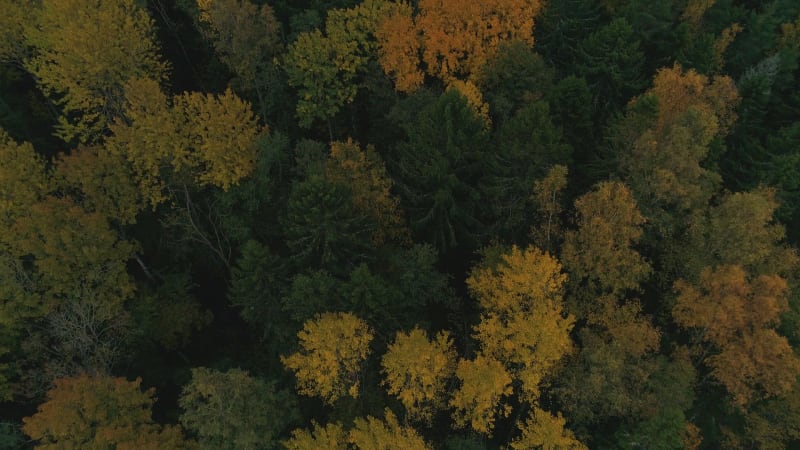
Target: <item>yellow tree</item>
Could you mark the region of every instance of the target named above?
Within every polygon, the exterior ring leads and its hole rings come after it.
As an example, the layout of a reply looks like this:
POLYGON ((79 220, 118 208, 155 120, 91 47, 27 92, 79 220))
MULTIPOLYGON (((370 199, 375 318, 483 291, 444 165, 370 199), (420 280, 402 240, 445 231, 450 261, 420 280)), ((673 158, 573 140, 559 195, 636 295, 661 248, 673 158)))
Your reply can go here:
POLYGON ((470 291, 478 300, 483 310, 481 321, 474 329, 483 352, 506 365, 521 384, 523 393, 528 400, 536 400, 539 395, 539 385, 545 376, 549 374, 561 358, 572 350, 572 342, 569 334, 574 324, 574 317, 563 315, 563 286, 566 279, 557 260, 533 246, 522 250, 515 246, 493 267, 489 265, 480 266, 474 269, 467 281, 470 291))
POLYGON ((112 134, 106 142, 106 149, 125 158, 129 162, 144 200, 153 206, 165 201, 165 169, 183 176, 183 182, 191 180, 199 185, 211 185, 226 189, 251 173, 254 167, 256 155, 255 140, 267 130, 259 126, 249 104, 239 98, 229 90, 220 95, 185 93, 175 97, 171 103, 155 81, 150 79, 136 79, 126 84, 126 103, 123 120, 116 121, 111 127, 112 134))
POLYGON ((160 60, 154 34, 154 23, 145 10, 134 0, 42 0, 33 14, 34 19, 25 29, 26 42, 35 49, 33 56, 26 61, 26 66, 35 77, 42 90, 62 107, 62 115, 59 121, 58 134, 67 141, 77 137, 80 142, 95 141, 112 118, 121 113, 123 102, 123 85, 132 77, 147 77, 162 81, 166 74, 168 66, 160 60))
POLYGON ((489 356, 479 355, 473 360, 461 360, 456 369, 456 376, 460 382, 460 387, 453 393, 449 405, 454 408, 453 417, 456 426, 461 427, 468 425, 474 430, 480 433, 491 434, 494 428, 495 420, 498 414, 506 418, 511 412, 511 407, 500 403, 503 397, 507 397, 513 394, 512 379, 502 363, 489 356))
POLYGON ((351 190, 354 207, 372 219, 378 225, 372 237, 373 243, 379 245, 388 241, 405 242, 410 241, 410 232, 405 226, 398 200, 390 194, 393 182, 386 172, 385 164, 371 144, 363 151, 358 143, 349 139, 345 142, 332 142, 330 149, 330 156, 325 167, 326 178, 331 182, 344 184, 351 190))
POLYGON ((788 309, 788 286, 784 279, 776 275, 765 275, 750 277, 740 266, 727 265, 703 270, 696 285, 680 279, 674 284, 679 297, 672 312, 675 320, 681 327, 697 331, 697 340, 707 344, 702 353, 711 353, 703 363, 711 369, 711 375, 727 389, 736 405, 744 408, 754 400, 782 395, 790 391, 796 383, 800 370, 800 360, 794 353, 786 338, 778 334, 775 329, 780 321, 780 314, 788 309))
POLYGON ((540 0, 420 0, 417 15, 412 17, 412 9, 407 5, 401 4, 392 10, 378 28, 377 34, 380 44, 380 62, 387 74, 396 79, 396 89, 403 91, 413 91, 423 82, 422 66, 429 75, 449 83, 456 79, 466 80, 477 74, 486 61, 490 60, 502 43, 515 40, 533 44, 533 21, 544 5, 540 0))
POLYGON ((382 365, 388 393, 397 396, 411 418, 430 422, 435 411, 442 409, 446 404, 446 385, 455 372, 456 356, 452 341, 447 332, 439 332, 433 340, 429 340, 425 331, 416 328, 408 333, 398 332, 394 341, 388 348, 382 359, 382 365))
POLYGON ((371 416, 355 419, 353 428, 348 434, 348 442, 355 446, 357 450, 381 450, 389 448, 396 448, 406 450, 432 450, 431 446, 427 444, 424 440, 413 428, 400 425, 395 415, 387 407, 384 421, 371 416))
POLYGON ((347 433, 341 425, 336 423, 329 423, 323 427, 316 423, 313 423, 313 429, 310 431, 299 429, 293 431, 290 439, 283 441, 284 447, 288 450, 347 450, 347 446, 348 438, 347 433))
POLYGON ((131 450, 143 448, 154 449, 179 449, 191 447, 184 440, 178 427, 171 426, 161 427, 152 420, 151 409, 154 402, 154 388, 142 392, 140 388, 141 380, 129 381, 122 378, 81 376, 71 378, 56 379, 53 387, 47 393, 46 401, 40 405, 33 416, 24 418, 23 432, 38 442, 36 449, 106 449, 131 450))
POLYGON ((565 428, 566 421, 560 413, 555 416, 537 407, 533 407, 528 418, 519 427, 522 433, 518 438, 511 442, 510 447, 515 450, 539 449, 546 450, 587 450, 587 447, 580 442, 569 429, 565 428))
POLYGON ((361 365, 370 352, 369 345, 373 337, 373 332, 364 321, 349 313, 324 313, 313 319, 307 321, 298 335, 301 350, 288 356, 281 356, 281 361, 286 368, 295 372, 298 393, 310 396, 319 396, 327 403, 331 404, 346 395, 356 398, 359 390, 361 365))

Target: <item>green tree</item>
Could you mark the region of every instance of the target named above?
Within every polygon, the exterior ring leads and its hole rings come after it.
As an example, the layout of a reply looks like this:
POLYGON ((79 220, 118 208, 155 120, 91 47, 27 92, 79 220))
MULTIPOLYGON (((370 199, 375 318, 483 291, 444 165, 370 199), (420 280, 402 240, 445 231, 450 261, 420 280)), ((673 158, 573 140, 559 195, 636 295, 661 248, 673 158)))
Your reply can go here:
POLYGON ((179 402, 182 412, 180 420, 182 425, 198 437, 199 449, 269 449, 274 447, 278 435, 291 423, 299 418, 294 398, 290 392, 277 389, 275 382, 268 382, 250 375, 245 370, 233 369, 223 372, 201 367, 192 369, 192 379, 183 389, 179 402))
POLYGON ((450 90, 440 96, 438 100, 421 111, 406 128, 408 140, 398 145, 395 156, 390 167, 393 171, 398 188, 404 200, 412 230, 443 251, 461 244, 472 245, 480 240, 483 227, 479 219, 481 196, 478 186, 480 176, 488 159, 488 136, 483 118, 476 114, 467 101, 457 90, 450 90))
POLYGON ((595 103, 604 116, 615 110, 645 87, 643 72, 644 54, 640 49, 631 27, 624 18, 617 18, 607 25, 599 29, 581 42, 578 47, 576 67, 578 74, 584 77, 595 94, 595 103))
POLYGON ((346 272, 351 268, 368 257, 371 251, 371 239, 374 226, 368 218, 354 207, 351 191, 345 186, 337 183, 329 183, 322 177, 317 175, 295 185, 288 199, 286 215, 283 224, 292 256, 298 265, 324 268, 334 273, 346 272))

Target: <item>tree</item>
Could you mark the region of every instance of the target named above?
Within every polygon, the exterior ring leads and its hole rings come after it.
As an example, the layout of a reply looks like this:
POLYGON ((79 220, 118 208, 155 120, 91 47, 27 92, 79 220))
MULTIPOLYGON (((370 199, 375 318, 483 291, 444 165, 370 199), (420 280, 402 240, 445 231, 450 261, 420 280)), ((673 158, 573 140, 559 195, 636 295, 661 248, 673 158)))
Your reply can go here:
POLYGON ((387 407, 384 421, 371 416, 355 419, 353 428, 348 434, 348 441, 359 450, 381 450, 387 448, 399 448, 413 450, 428 450, 432 449, 413 428, 400 425, 395 415, 387 407))
POLYGON ((35 20, 25 28, 26 42, 35 49, 33 56, 26 61, 26 67, 33 74, 44 93, 54 99, 62 108, 57 135, 68 141, 76 138, 81 142, 96 141, 104 131, 108 123, 123 110, 123 86, 130 78, 147 77, 160 81, 166 77, 167 66, 159 57, 152 20, 144 9, 140 8, 134 0, 106 0, 95 2, 80 0, 47 0, 42 2, 35 15, 35 20))
MULTIPOLYGON (((330 120, 343 106, 352 102, 358 91, 357 77, 365 71, 368 62, 377 51, 373 36, 378 23, 384 12, 385 1, 381 0, 367 0, 351 9, 335 9, 329 12, 325 26, 325 34, 318 29, 298 35, 296 40, 289 46, 282 64, 287 73, 289 84, 299 89, 299 95, 296 112, 301 126, 308 127, 316 120, 330 120)), ((331 141, 333 139, 332 130, 328 121, 331 141)))
POLYGON ((501 398, 509 396, 513 393, 512 378, 501 363, 490 356, 479 355, 473 360, 460 360, 456 369, 456 376, 460 382, 460 387, 454 393, 448 405, 456 409, 452 416, 456 426, 461 427, 468 425, 474 430, 480 433, 491 434, 494 428, 495 420, 497 413, 506 418, 510 413, 512 408, 508 405, 500 405, 501 398))
POLYGON ((238 369, 231 369, 225 372, 200 367, 192 369, 192 379, 183 389, 179 402, 182 410, 181 424, 198 437, 198 443, 201 449, 269 449, 286 426, 298 418, 298 414, 292 393, 276 389, 275 383, 253 377, 245 371, 238 369))
POLYGON ((563 237, 563 232, 560 217, 563 211, 563 192, 567 185, 567 167, 562 165, 554 165, 543 179, 534 181, 533 192, 531 199, 537 210, 539 216, 531 230, 531 235, 538 246, 549 252, 563 237))
POLYGON ((270 77, 276 77, 276 69, 273 60, 282 49, 281 24, 276 18, 271 6, 264 4, 259 7, 248 0, 198 0, 200 30, 204 37, 213 43, 216 54, 229 68, 238 77, 236 81, 246 90, 255 92, 261 106, 262 117, 267 110, 266 97, 270 83, 270 77))
POLYGON ((453 0, 446 1, 420 0, 418 14, 412 18, 412 8, 402 4, 389 14, 379 26, 377 34, 381 47, 380 61, 386 73, 397 80, 396 89, 403 91, 412 91, 419 87, 423 81, 422 68, 430 75, 449 83, 455 79, 466 80, 479 73, 485 62, 493 57, 502 43, 514 40, 524 41, 530 46, 533 42, 533 21, 543 6, 538 0, 514 0, 510 1, 488 0, 473 1, 453 0))
POLYGON ((140 192, 133 172, 128 161, 120 154, 108 151, 98 146, 80 146, 67 154, 60 154, 55 162, 55 169, 53 175, 54 183, 59 190, 68 194, 82 205, 87 211, 103 214, 111 221, 126 225, 134 223, 139 213, 146 209, 145 200, 140 192))
POLYGON ((577 440, 572 432, 565 428, 566 420, 562 417, 560 413, 555 416, 541 409, 534 407, 531 411, 530 415, 520 427, 522 435, 513 441, 510 446, 515 450, 531 449, 554 450, 585 450, 588 448, 577 440))
POLYGON ((481 175, 488 157, 487 152, 488 136, 483 118, 476 114, 464 97, 457 90, 450 90, 422 110, 407 127, 408 140, 398 145, 396 156, 390 166, 405 204, 412 230, 423 236, 441 251, 445 251, 460 244, 473 244, 477 242, 483 227, 479 219, 479 205, 482 198, 478 187, 481 175))
POLYGON ((713 81, 693 70, 683 71, 679 65, 670 68, 660 69, 654 79, 653 88, 630 103, 626 115, 614 132, 613 145, 617 147, 622 171, 645 214, 660 232, 670 234, 669 228, 685 219, 687 213, 705 205, 719 184, 719 175, 703 166, 713 139, 725 134, 735 118, 734 109, 739 99, 734 83, 729 77, 716 77, 713 81))
POLYGON ((624 184, 617 182, 604 182, 597 185, 593 191, 578 198, 575 202, 577 231, 567 231, 562 252, 562 261, 575 281, 583 281, 594 287, 591 295, 598 293, 606 293, 616 296, 630 290, 640 290, 639 285, 651 271, 650 266, 633 247, 642 236, 645 219, 639 211, 632 193, 624 184))
POLYGON ((299 429, 292 432, 292 437, 282 443, 288 450, 347 450, 347 433, 341 425, 336 423, 330 423, 322 427, 313 421, 313 431, 308 431, 299 429))
POLYGON ((483 310, 480 323, 474 327, 475 335, 484 353, 503 363, 521 384, 521 392, 526 400, 535 401, 539 396, 539 384, 553 369, 558 361, 572 349, 572 342, 569 334, 574 324, 574 317, 563 315, 563 285, 566 279, 557 260, 549 255, 534 247, 521 250, 515 246, 493 266, 488 264, 474 268, 466 282, 472 295, 477 299, 483 310))
POLYGON ((25 11, 32 6, 28 0, 3 0, 1 4, 4 13, 0 19, 0 49, 0 62, 4 63, 11 62, 21 62, 27 55, 27 51, 24 36, 24 29, 27 21, 25 11))
POLYGON ((349 138, 347 142, 331 142, 330 155, 325 166, 325 175, 328 182, 344 184, 350 189, 354 208, 371 218, 376 225, 372 238, 373 243, 379 245, 387 241, 404 242, 410 238, 409 233, 405 226, 398 200, 391 195, 392 181, 386 172, 385 165, 373 146, 367 146, 365 150, 349 138))
POLYGON ((298 392, 305 395, 321 397, 324 402, 331 404, 345 395, 357 398, 360 382, 359 378, 361 364, 370 352, 369 345, 373 337, 373 332, 364 321, 348 313, 324 313, 312 320, 308 320, 298 334, 301 350, 288 356, 282 356, 281 361, 287 369, 292 370, 296 376, 298 392))
POLYGON ((488 60, 475 77, 478 85, 486 98, 495 123, 500 125, 520 109, 525 106, 542 99, 546 93, 552 90, 554 74, 552 69, 542 57, 523 41, 511 41, 501 44, 493 58, 488 60))
POLYGON ((484 181, 485 197, 491 199, 491 220, 497 222, 497 232, 502 236, 517 237, 528 231, 533 215, 531 200, 535 180, 544 178, 553 166, 566 164, 570 161, 572 149, 563 142, 561 131, 552 121, 548 104, 542 100, 527 105, 518 110, 515 115, 503 123, 496 134, 495 141, 498 148, 492 153, 491 164, 484 181))
POLYGON ((351 191, 342 184, 330 183, 317 174, 294 186, 288 200, 286 214, 283 224, 289 247, 296 262, 300 265, 325 268, 334 273, 346 272, 369 256, 371 249, 370 238, 373 234, 374 226, 365 214, 355 208, 351 191))
POLYGON ((762 275, 752 278, 740 266, 725 265, 714 268, 706 268, 701 272, 699 283, 693 284, 680 279, 674 284, 678 295, 673 312, 674 319, 681 327, 697 331, 696 343, 706 343, 706 348, 701 348, 702 355, 710 355, 700 360, 711 369, 711 375, 727 389, 735 406, 744 407, 756 400, 785 394, 792 389, 800 372, 800 362, 786 339, 774 330, 780 320, 780 314, 788 309, 788 286, 784 279, 776 275, 762 275))
POLYGON ((107 149, 126 158, 131 165, 144 199, 153 206, 166 200, 164 191, 170 179, 179 179, 183 188, 190 180, 200 186, 211 185, 226 190, 251 174, 255 166, 257 138, 267 130, 259 126, 249 104, 228 90, 220 95, 187 93, 174 97, 171 103, 155 81, 148 79, 135 79, 126 84, 126 103, 123 120, 118 120, 110 127, 113 134, 106 142, 107 149), (170 167, 175 175, 166 179, 163 172, 170 167))
POLYGON ((615 110, 645 87, 643 76, 644 53, 639 49, 639 41, 635 39, 633 30, 624 18, 617 18, 607 25, 599 29, 579 43, 576 64, 578 74, 585 78, 595 94, 595 102, 600 104, 596 106, 605 115, 615 110))
POLYGON ((161 426, 153 422, 150 411, 154 402, 154 388, 143 392, 139 389, 141 380, 128 381, 121 378, 81 376, 71 378, 62 378, 54 381, 54 387, 48 391, 46 401, 39 406, 37 413, 24 419, 23 431, 38 443, 37 448, 43 449, 80 448, 100 449, 104 448, 133 449, 139 448, 168 449, 188 448, 188 443, 184 441, 179 429, 173 426, 161 426))
POLYGON ((409 418, 431 422, 434 413, 446 405, 446 385, 455 372, 456 355, 452 340, 446 332, 439 332, 433 340, 429 340, 425 331, 416 328, 408 333, 398 332, 394 342, 390 344, 381 361, 388 393, 397 396, 406 409, 409 418))

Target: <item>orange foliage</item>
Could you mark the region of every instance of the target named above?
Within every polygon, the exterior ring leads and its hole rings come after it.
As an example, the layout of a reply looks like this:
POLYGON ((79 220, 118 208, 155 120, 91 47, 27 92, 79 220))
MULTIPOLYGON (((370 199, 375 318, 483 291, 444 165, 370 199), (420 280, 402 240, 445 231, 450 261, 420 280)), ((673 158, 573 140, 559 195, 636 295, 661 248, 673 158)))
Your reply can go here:
POLYGON ((701 272, 699 286, 692 285, 681 279, 675 285, 679 295, 673 313, 676 322, 683 327, 702 330, 701 339, 715 346, 719 351, 705 360, 715 378, 726 387, 737 405, 744 406, 761 396, 768 397, 783 394, 791 389, 800 373, 800 362, 785 337, 778 335, 774 329, 780 321, 780 314, 788 309, 788 289, 786 280, 776 275, 763 275, 751 280, 740 266, 721 266, 715 269, 707 268, 701 272))
POLYGON ((401 91, 412 91, 422 83, 422 66, 429 75, 442 79, 448 83, 455 79, 468 79, 480 69, 495 53, 501 44, 513 40, 519 40, 533 45, 533 20, 544 6, 540 0, 420 0, 418 14, 412 18, 410 6, 401 5, 380 24, 377 35, 380 43, 381 63, 386 73, 396 78, 396 88, 401 91))

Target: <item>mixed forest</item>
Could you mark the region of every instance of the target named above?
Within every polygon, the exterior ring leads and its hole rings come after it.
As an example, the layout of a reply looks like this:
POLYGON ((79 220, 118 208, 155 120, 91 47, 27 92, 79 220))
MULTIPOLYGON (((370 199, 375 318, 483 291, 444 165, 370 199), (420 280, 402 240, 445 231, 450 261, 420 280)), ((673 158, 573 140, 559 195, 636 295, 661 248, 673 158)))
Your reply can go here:
POLYGON ((781 0, 0 0, 0 449, 480 450, 485 449, 800 449, 800 1, 781 0))

